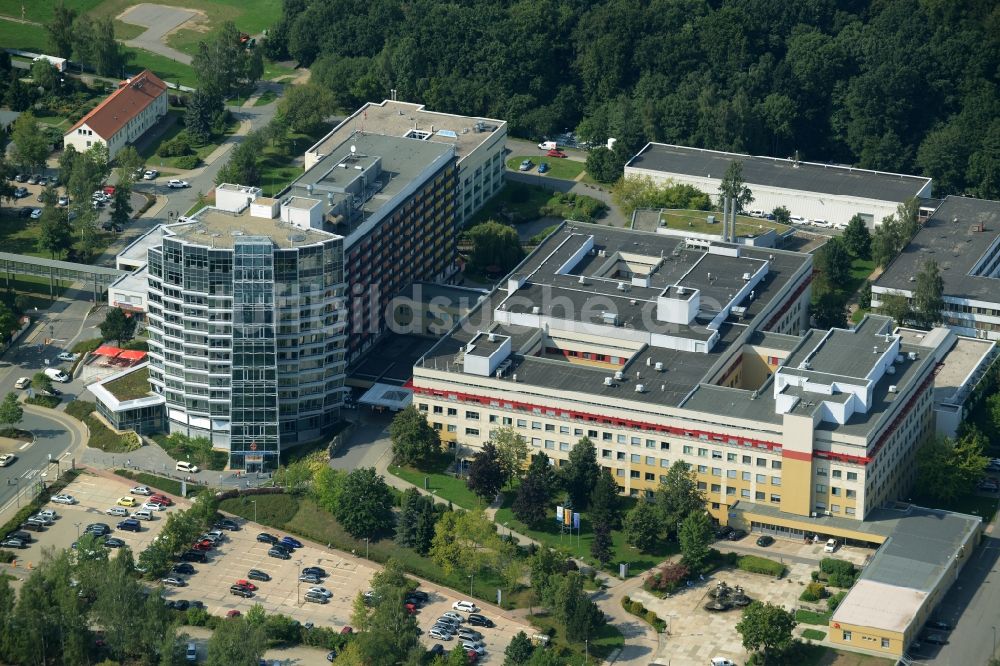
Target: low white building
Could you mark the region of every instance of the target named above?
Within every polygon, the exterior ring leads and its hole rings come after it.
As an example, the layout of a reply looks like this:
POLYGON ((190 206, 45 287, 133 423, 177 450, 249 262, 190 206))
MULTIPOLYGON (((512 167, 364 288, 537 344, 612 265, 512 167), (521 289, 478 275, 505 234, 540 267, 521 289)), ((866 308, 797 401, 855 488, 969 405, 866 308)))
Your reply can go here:
POLYGON ((71 127, 64 137, 64 146, 73 146, 78 152, 84 152, 95 145, 102 144, 107 147, 109 159, 113 159, 122 148, 133 143, 159 122, 168 110, 167 88, 165 83, 147 69, 138 75, 122 83, 118 89, 71 127))
POLYGON ((874 171, 850 167, 757 156, 656 143, 649 143, 625 165, 625 176, 648 176, 658 183, 671 182, 690 185, 715 197, 727 168, 734 162, 743 162, 743 179, 753 194, 754 200, 748 208, 769 212, 780 206, 787 208, 792 215, 811 220, 823 220, 836 224, 846 224, 855 214, 860 214, 871 228, 879 224, 883 218, 895 213, 899 204, 914 198, 931 198, 932 182, 931 178, 874 171))

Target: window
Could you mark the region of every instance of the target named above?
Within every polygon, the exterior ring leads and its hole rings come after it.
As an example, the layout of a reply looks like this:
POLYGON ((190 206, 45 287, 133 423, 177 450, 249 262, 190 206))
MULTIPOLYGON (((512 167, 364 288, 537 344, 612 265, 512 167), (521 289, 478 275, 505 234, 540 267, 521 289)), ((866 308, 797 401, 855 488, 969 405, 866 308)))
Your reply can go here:
POLYGON ((857 481, 858 476, 856 472, 847 472, 847 480, 850 481, 857 481))
POLYGON ((684 454, 690 455, 693 451, 693 447, 685 445, 682 448, 683 455, 684 454))
POLYGON ((457 432, 457 426, 453 424, 448 424, 447 427, 447 432, 453 432, 451 433, 457 432))
POLYGON ((607 459, 613 458, 612 457, 612 451, 607 449, 602 449, 601 453, 601 457, 607 459))
POLYGON ((660 450, 669 450, 670 447, 669 442, 664 441, 660 441, 660 450))
POLYGON ((612 441, 613 439, 612 434, 607 432, 603 433, 602 434, 602 441, 612 441))
POLYGON ((751 491, 747 489, 742 489, 741 492, 741 497, 749 499, 751 496, 751 491))
POLYGON ((708 449, 704 448, 699 448, 697 454, 700 457, 707 457, 708 453, 708 449))
POLYGON ((595 430, 588 430, 586 435, 590 438, 597 438, 599 433, 595 430))
POLYGON ((845 507, 845 514, 853 516, 856 513, 855 508, 851 507, 845 507))
POLYGON ((665 459, 660 459, 660 467, 667 468, 671 465, 670 464, 669 460, 665 459))
POLYGON ((646 448, 650 449, 654 449, 658 447, 657 446, 656 440, 649 439, 645 439, 645 444, 646 448))
POLYGON ((855 498, 856 496, 856 491, 847 488, 846 493, 846 497, 849 498, 855 498))
POLYGON ((743 471, 741 476, 743 481, 748 481, 748 482, 752 480, 752 473, 747 471, 743 471))
POLYGON ((471 436, 479 436, 479 430, 475 428, 466 428, 465 430, 465 434, 471 436))
POLYGON ((637 437, 631 437, 630 440, 630 444, 633 446, 641 446, 642 442, 641 438, 637 437))
POLYGON ((434 405, 436 406, 433 406, 433 413, 436 414, 442 414, 443 410, 442 406, 438 405, 434 405))
POLYGON ((545 431, 548 432, 555 432, 555 428, 554 424, 545 424, 545 431))
POLYGON ((825 513, 826 511, 826 504, 823 502, 816 502, 814 507, 816 512, 821 513, 825 513))
POLYGON ((840 505, 835 504, 831 504, 831 509, 832 513, 840 513, 841 508, 840 505))
POLYGON ((644 475, 644 477, 646 481, 655 481, 655 474, 646 472, 644 475))
POLYGON ((771 484, 776 486, 780 486, 781 484, 781 477, 777 476, 772 476, 770 477, 771 481, 771 484))
POLYGON ((535 447, 539 448, 542 446, 542 442, 540 438, 532 438, 531 441, 532 446, 535 447))
POLYGON ((763 458, 757 458, 756 461, 756 465, 759 467, 766 467, 767 465, 767 460, 763 458))
POLYGON ((762 474, 757 474, 755 479, 757 483, 762 484, 766 484, 767 480, 767 479, 766 475, 762 474))
POLYGON ((841 494, 841 489, 838 487, 834 486, 830 488, 831 495, 836 496, 840 496, 841 494))
POLYGON ((723 456, 721 451, 713 450, 712 453, 712 458, 721 460, 723 456))
POLYGON ((498 421, 498 417, 495 415, 489 415, 488 419, 490 424, 491 423, 495 423, 498 421))
POLYGON ((755 499, 759 501, 764 501, 766 497, 765 498, 765 493, 761 491, 756 491, 755 494, 755 499))
POLYGON ((562 451, 569 451, 570 449, 570 444, 567 442, 560 442, 559 445, 559 450, 562 451))
POLYGON ((886 638, 881 638, 881 647, 884 649, 888 649, 890 646, 890 639, 886 638))
POLYGON ((775 460, 771 461, 771 468, 775 470, 779 470, 782 468, 782 464, 780 460, 775 460))
POLYGON ((698 483, 697 481, 697 486, 698 490, 702 490, 703 491, 707 489, 707 484, 704 482, 699 481, 698 483))
POLYGON ((834 478, 838 479, 842 478, 842 474, 841 470, 832 470, 831 474, 832 478, 834 478))
POLYGON ((516 422, 517 427, 522 428, 526 428, 527 426, 527 421, 522 419, 518 419, 516 422))
POLYGON ((816 484, 815 489, 817 493, 820 493, 825 494, 827 491, 827 486, 824 484, 816 484))
POLYGON ((713 467, 711 471, 712 476, 721 477, 721 468, 715 467, 713 467))
POLYGON ((716 493, 720 492, 722 487, 718 484, 712 484, 711 487, 711 492, 716 493))
POLYGON ((726 495, 732 495, 734 496, 736 492, 736 488, 731 486, 727 486, 726 491, 726 495))
POLYGON ((428 405, 425 403, 420 403, 418 406, 419 410, 424 412, 428 411, 428 405))
POLYGON ((531 429, 536 430, 540 430, 541 428, 541 424, 540 422, 532 421, 531 424, 531 429))
POLYGON ((640 463, 641 461, 641 456, 638 454, 631 454, 630 459, 631 463, 640 463))
POLYGON ((745 464, 751 464, 752 460, 751 456, 747 455, 743 455, 742 458, 742 463, 745 464))
POLYGON ((552 440, 545 440, 544 443, 544 448, 547 449, 551 450, 555 448, 555 442, 552 440))
POLYGON ((624 470, 622 469, 616 469, 616 476, 621 477, 625 476, 624 475, 624 470))
POLYGON ((817 476, 821 476, 823 477, 827 476, 827 469, 825 468, 817 468, 816 472, 817 476))
POLYGON ((645 464, 651 466, 655 466, 656 462, 656 459, 652 456, 646 456, 645 459, 645 464))
POLYGON ((574 436, 578 437, 582 437, 583 435, 583 430, 579 428, 574 428, 573 432, 574 436))
POLYGON ((506 426, 510 426, 513 424, 513 420, 511 418, 507 417, 503 417, 502 420, 502 425, 506 426))
POLYGON ((453 408, 448 408, 447 411, 447 415, 450 416, 457 416, 457 409, 453 408))
POLYGON ((846 641, 851 641, 852 639, 852 632, 844 629, 843 634, 843 640, 846 641))
POLYGON ((640 472, 636 470, 632 470, 634 471, 630 471, 630 478, 635 479, 639 479, 640 477, 640 472))
POLYGON ((735 479, 737 478, 737 474, 736 470, 727 470, 726 473, 727 478, 731 479, 735 479))
POLYGON ((780 503, 781 499, 781 496, 777 494, 771 494, 770 497, 770 501, 773 503, 780 503))
POLYGON ((708 469, 707 466, 703 465, 698 465, 697 468, 697 472, 700 473, 707 473, 708 469))
POLYGON ((626 458, 626 454, 623 452, 617 452, 616 457, 616 459, 620 461, 624 461, 626 458))

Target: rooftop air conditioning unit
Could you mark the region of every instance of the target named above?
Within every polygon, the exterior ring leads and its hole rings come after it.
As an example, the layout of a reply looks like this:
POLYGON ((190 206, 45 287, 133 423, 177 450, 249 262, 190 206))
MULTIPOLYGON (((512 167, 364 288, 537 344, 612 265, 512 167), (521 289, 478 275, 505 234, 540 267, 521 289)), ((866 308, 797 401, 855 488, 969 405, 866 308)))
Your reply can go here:
POLYGON ((496 338, 495 333, 491 332, 488 335, 488 341, 492 343, 496 341, 496 338))
POLYGON ((603 381, 604 385, 607 386, 613 386, 613 378, 609 376, 606 376, 603 381))
POLYGON ((645 392, 645 388, 644 384, 637 384, 635 388, 635 392, 640 393, 641 393, 645 392))
POLYGON ((895 367, 890 365, 886 369, 886 373, 889 374, 895 374, 895 371, 896 373, 895 367))
POLYGON ((614 379, 619 381, 624 379, 624 374, 623 372, 619 370, 614 373, 614 379))
POLYGON ((532 309, 532 314, 538 315, 539 313, 540 315, 540 307, 538 306, 533 306, 532 309))
POLYGON ((663 362, 656 362, 654 366, 656 371, 658 372, 662 372, 664 370, 664 366, 663 362))
POLYGON ((744 272, 742 278, 745 281, 749 281, 751 278, 751 274, 748 272, 744 272))
POLYGON ((888 389, 889 393, 893 393, 894 394, 898 392, 898 389, 897 385, 890 385, 888 389))
POLYGON ((918 356, 917 352, 908 352, 907 356, 908 356, 909 360, 913 361, 917 360, 918 356))

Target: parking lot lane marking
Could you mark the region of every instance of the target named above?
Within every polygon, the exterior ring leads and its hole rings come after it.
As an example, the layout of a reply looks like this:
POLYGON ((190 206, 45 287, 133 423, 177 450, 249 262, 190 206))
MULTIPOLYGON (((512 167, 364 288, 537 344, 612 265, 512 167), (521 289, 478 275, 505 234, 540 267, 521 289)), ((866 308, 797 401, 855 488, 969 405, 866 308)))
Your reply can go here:
POLYGON ((26 443, 20 446, 18 450, 22 451, 30 447, 33 443, 34 442, 26 442, 26 443))

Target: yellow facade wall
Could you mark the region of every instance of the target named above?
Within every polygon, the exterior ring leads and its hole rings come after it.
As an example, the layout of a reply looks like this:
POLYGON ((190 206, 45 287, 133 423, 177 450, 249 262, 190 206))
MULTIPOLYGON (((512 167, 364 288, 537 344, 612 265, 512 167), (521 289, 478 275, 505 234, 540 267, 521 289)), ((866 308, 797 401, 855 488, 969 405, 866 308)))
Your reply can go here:
POLYGON ((827 640, 851 650, 864 650, 883 654, 887 657, 899 657, 903 654, 905 642, 904 633, 885 631, 869 627, 831 622, 829 626, 829 632, 827 640))

